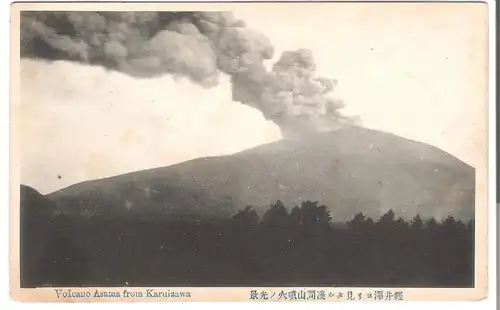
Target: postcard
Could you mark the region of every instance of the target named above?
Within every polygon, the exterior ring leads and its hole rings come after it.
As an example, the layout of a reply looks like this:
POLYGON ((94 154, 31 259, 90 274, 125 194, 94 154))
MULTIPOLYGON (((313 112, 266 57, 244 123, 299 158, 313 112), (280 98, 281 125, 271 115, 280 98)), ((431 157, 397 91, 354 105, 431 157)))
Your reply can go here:
POLYGON ((86 302, 197 301, 322 302, 434 300, 479 300, 487 297, 488 141, 488 4, 481 2, 355 2, 221 3, 13 3, 11 10, 11 126, 10 281, 12 298, 21 301, 86 302))

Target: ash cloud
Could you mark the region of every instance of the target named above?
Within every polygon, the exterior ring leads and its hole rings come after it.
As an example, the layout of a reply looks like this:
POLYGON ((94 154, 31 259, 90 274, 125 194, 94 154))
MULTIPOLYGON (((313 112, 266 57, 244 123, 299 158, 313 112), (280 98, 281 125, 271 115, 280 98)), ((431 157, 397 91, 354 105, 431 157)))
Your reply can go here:
POLYGON ((229 12, 22 12, 21 17, 21 57, 53 60, 71 60, 104 67, 142 78, 148 78, 166 74, 183 76, 205 87, 217 86, 220 73, 231 76, 233 100, 259 109, 267 120, 271 120, 279 126, 285 138, 296 138, 313 132, 334 130, 345 126, 360 125, 359 119, 343 116, 340 111, 344 104, 330 95, 337 83, 328 78, 314 76, 316 67, 311 51, 304 49, 284 52, 269 72, 265 66, 265 61, 274 58, 274 48, 267 36, 246 27, 245 22, 237 19, 229 12))

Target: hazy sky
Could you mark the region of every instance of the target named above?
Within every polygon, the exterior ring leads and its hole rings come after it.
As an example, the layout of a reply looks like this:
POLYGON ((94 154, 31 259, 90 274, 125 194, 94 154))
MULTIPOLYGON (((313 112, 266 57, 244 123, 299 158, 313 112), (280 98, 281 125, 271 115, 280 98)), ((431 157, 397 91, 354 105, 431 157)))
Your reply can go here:
POLYGON ((487 7, 481 4, 393 4, 383 3, 363 4, 336 3, 334 7, 325 3, 320 7, 291 6, 286 12, 247 10, 237 11, 236 14, 269 37, 279 51, 295 49, 305 46, 314 52, 318 74, 336 78, 339 82, 336 94, 345 100, 348 110, 360 115, 366 127, 380 129, 437 146, 473 166, 474 125, 483 118, 485 110, 477 107, 485 104, 487 89, 487 7))
MULTIPOLYGON (((249 6, 234 11, 236 16, 246 21, 249 27, 260 31, 269 37, 276 48, 276 58, 284 50, 307 48, 314 52, 318 74, 339 80, 336 96, 345 100, 347 113, 360 115, 366 127, 382 130, 437 146, 473 166, 476 157, 474 127, 482 119, 480 105, 485 105, 487 76, 486 6, 459 4, 348 4, 318 5, 307 8, 298 5, 283 9, 254 10, 249 6)), ((186 80, 174 80, 169 76, 151 79, 138 79, 119 73, 75 63, 21 60, 21 182, 32 186, 45 194, 77 182, 172 164, 199 157, 233 153, 250 147, 280 139, 278 127, 264 119, 259 111, 232 101, 229 82, 225 79, 217 88, 205 89, 186 80)))

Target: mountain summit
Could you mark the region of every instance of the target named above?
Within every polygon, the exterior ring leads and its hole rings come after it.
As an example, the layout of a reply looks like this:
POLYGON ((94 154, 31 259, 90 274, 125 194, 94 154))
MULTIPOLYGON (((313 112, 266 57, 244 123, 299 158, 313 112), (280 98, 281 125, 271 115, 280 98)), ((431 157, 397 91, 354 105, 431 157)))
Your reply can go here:
POLYGON ((79 183, 47 195, 64 213, 90 216, 97 214, 112 216, 184 215, 230 216, 250 204, 259 212, 277 200, 283 201, 285 205, 291 207, 305 200, 317 201, 329 208, 334 221, 344 221, 352 218, 355 213, 362 212, 367 216, 377 218, 391 208, 397 215, 409 220, 418 213, 423 217, 443 218, 451 215, 457 218, 467 219, 474 216, 475 172, 473 168, 445 152, 427 144, 417 142, 379 131, 355 127, 313 135, 302 141, 283 140, 260 146, 232 155, 197 159, 166 167, 130 173, 109 178, 79 183))

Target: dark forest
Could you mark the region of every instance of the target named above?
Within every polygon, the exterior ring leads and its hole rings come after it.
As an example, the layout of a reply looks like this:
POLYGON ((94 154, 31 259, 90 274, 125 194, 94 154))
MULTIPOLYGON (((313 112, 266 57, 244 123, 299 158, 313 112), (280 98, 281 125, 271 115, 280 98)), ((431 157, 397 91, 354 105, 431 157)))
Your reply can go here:
POLYGON ((71 217, 59 215, 44 222, 27 217, 21 220, 21 287, 61 286, 135 286, 295 286, 404 287, 474 287, 474 220, 465 223, 450 216, 442 221, 417 217, 409 221, 398 218, 391 209, 378 219, 367 218, 361 213, 354 215, 352 220, 346 223, 335 222, 327 207, 308 201, 290 211, 278 200, 261 216, 250 206, 228 219, 204 218, 200 217, 138 218, 71 217))

